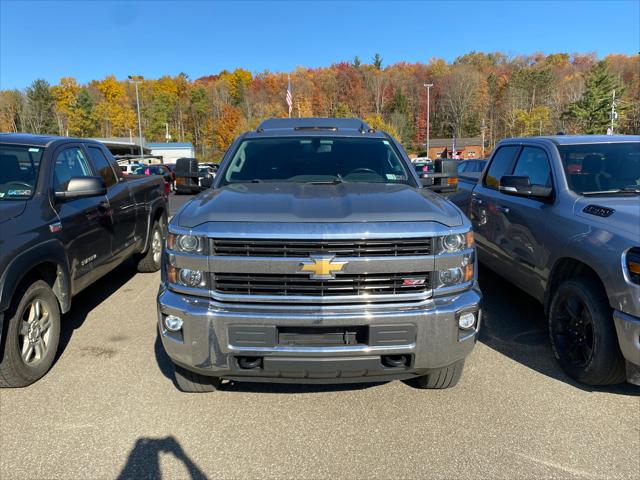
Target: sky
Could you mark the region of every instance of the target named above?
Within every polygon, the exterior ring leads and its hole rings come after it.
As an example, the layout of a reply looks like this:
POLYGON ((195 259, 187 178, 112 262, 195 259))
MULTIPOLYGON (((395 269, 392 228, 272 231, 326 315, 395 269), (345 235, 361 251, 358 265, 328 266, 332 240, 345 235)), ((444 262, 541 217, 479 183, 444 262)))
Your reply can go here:
POLYGON ((357 55, 368 64, 375 53, 380 53, 384 65, 400 62, 427 62, 435 56, 452 62, 457 56, 473 51, 500 51, 509 55, 562 52, 596 53, 600 58, 611 53, 639 54, 640 48, 640 0, 618 1, 432 1, 394 2, 372 1, 278 2, 136 1, 32 1, 0 0, 0 89, 24 88, 38 77, 56 84, 61 77, 72 76, 82 83, 114 74, 119 80, 136 73, 152 78, 185 72, 191 79, 241 67, 253 72, 270 71, 291 71, 298 66, 317 67, 352 59, 357 55))

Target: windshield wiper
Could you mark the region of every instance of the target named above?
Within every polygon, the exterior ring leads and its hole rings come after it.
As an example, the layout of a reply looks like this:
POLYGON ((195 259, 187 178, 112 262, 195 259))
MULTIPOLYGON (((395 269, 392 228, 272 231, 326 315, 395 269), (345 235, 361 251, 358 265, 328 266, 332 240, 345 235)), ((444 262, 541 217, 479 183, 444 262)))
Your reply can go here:
POLYGON ((326 181, 314 181, 306 182, 304 183, 315 185, 324 185, 322 184, 334 185, 341 184, 346 182, 342 176, 341 174, 337 174, 332 180, 326 181))
POLYGON ((626 194, 626 193, 633 194, 640 194, 640 186, 629 186, 618 189, 596 191, 582 192, 582 195, 588 196, 591 195, 605 195, 626 194))

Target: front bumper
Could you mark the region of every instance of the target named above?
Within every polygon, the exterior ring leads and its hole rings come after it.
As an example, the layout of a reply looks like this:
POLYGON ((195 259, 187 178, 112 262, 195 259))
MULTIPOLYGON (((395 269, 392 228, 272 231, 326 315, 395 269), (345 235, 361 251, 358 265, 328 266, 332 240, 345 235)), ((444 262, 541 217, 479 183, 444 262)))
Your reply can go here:
POLYGON ((319 306, 312 311, 291 306, 223 304, 212 300, 173 292, 161 284, 158 296, 158 326, 163 346, 173 362, 202 375, 254 381, 287 381, 321 383, 388 380, 395 378, 408 378, 450 365, 465 358, 472 351, 480 327, 481 315, 481 294, 477 285, 467 291, 421 302, 419 306, 408 304, 399 305, 319 306), (242 334, 242 327, 258 327, 253 334, 269 333, 277 328, 296 327, 348 327, 365 327, 369 332, 369 342, 350 345, 330 346, 282 345, 262 338, 252 344, 242 334), (167 331, 163 323, 164 317, 170 314, 183 318, 183 328, 177 333, 167 331), (475 328, 463 330, 458 327, 459 314, 475 311, 477 320, 475 328), (382 363, 388 356, 409 358, 407 365, 391 367, 382 363), (249 369, 241 367, 241 360, 259 358, 261 362, 260 368, 249 369))
POLYGON ((627 381, 640 386, 640 318, 615 310, 614 313, 614 321, 621 351, 626 360, 627 366, 627 381))

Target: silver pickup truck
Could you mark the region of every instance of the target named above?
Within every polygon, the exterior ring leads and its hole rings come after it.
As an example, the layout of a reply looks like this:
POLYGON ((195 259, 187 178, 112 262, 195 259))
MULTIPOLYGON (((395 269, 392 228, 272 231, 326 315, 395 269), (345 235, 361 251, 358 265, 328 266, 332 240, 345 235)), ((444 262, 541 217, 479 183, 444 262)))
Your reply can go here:
POLYGON ((263 122, 256 131, 245 133, 233 143, 224 158, 214 185, 184 206, 171 221, 163 259, 162 280, 158 296, 158 327, 164 348, 175 365, 176 382, 183 391, 212 391, 223 380, 325 383, 403 379, 420 388, 447 388, 456 384, 479 331, 481 295, 476 281, 474 241, 469 221, 454 204, 422 187, 403 148, 388 134, 371 129, 359 119, 274 119, 263 122))
POLYGON ((548 137, 508 139, 499 143, 479 179, 459 174, 459 190, 450 198, 467 213, 473 224, 480 262, 541 301, 548 316, 551 343, 561 366, 574 379, 591 385, 620 383, 626 378, 631 383, 640 384, 640 136, 556 136, 548 137))

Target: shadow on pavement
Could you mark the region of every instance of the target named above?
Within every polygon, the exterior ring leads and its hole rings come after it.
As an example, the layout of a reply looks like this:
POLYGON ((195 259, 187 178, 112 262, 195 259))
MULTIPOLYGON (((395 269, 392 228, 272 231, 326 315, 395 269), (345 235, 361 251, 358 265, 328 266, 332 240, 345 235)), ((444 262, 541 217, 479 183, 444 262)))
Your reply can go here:
POLYGON ((546 317, 541 303, 487 268, 480 265, 479 281, 483 296, 483 321, 479 341, 502 354, 542 374, 589 392, 606 392, 619 394, 640 396, 640 388, 627 383, 613 386, 597 387, 580 384, 565 374, 556 361, 548 336, 546 317))
POLYGON ((69 343, 75 330, 81 327, 90 312, 107 299, 133 277, 137 273, 133 260, 129 259, 93 284, 74 297, 72 301, 71 310, 62 317, 60 338, 58 350, 54 364, 58 361, 69 343))
POLYGON ((208 478, 205 474, 190 458, 185 452, 177 440, 172 435, 164 438, 139 438, 136 442, 128 457, 124 467, 118 476, 116 480, 161 479, 162 475, 160 469, 160 453, 165 453, 172 454, 175 458, 183 463, 189 474, 190 480, 205 480, 208 478))

